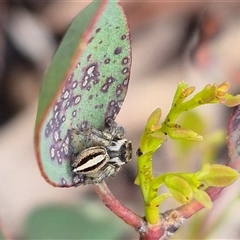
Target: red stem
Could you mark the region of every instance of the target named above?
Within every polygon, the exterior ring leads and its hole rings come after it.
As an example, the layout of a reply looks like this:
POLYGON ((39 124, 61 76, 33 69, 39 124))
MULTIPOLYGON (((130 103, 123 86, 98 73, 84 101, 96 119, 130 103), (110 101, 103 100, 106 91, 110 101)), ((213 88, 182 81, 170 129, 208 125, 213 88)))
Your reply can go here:
MULTIPOLYGON (((172 230, 174 225, 177 231, 181 224, 182 224, 182 220, 189 218, 194 214, 203 208, 204 208, 200 203, 195 200, 193 200, 189 203, 181 206, 177 209, 166 212, 165 217, 163 216, 161 223, 154 225, 150 225, 146 223, 143 218, 136 214, 126 207, 119 202, 113 195, 104 181, 103 183, 93 185, 96 192, 100 197, 105 205, 107 207, 120 218, 124 221, 129 225, 133 227, 140 232, 140 240, 155 240, 160 239, 163 235, 168 234, 174 234, 167 230, 168 229, 172 230)), ((212 201, 216 200, 224 188, 210 187, 206 191, 209 195, 212 201)))
POLYGON ((105 182, 104 182, 100 184, 94 184, 94 188, 96 192, 100 197, 107 208, 108 208, 120 218, 125 222, 133 227, 141 233, 145 233, 147 229, 147 224, 142 217, 139 216, 119 202, 113 195, 109 189, 105 182))
MULTIPOLYGON (((203 208, 204 208, 199 202, 194 199, 189 203, 181 206, 176 209, 182 217, 186 219, 190 217, 197 212, 203 208)), ((210 187, 206 190, 206 191, 210 197, 212 201, 216 200, 224 188, 210 187)))
POLYGON ((107 208, 108 208, 115 214, 125 222, 129 225, 135 228, 139 232, 141 240, 158 240, 163 234, 164 233, 161 227, 161 223, 154 225, 150 225, 141 217, 120 203, 113 195, 109 189, 105 182, 102 183, 93 185, 96 192, 100 197, 107 208))

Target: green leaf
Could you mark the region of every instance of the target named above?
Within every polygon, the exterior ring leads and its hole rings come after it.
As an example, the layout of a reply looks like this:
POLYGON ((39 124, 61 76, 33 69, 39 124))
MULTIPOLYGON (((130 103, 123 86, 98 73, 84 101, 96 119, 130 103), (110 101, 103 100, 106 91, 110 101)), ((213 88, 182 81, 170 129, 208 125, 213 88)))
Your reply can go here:
POLYGON ((210 197, 209 196, 204 190, 194 189, 194 197, 200 204, 209 209, 212 207, 212 202, 210 197))
POLYGON ((54 240, 57 239, 115 239, 123 234, 122 232, 126 231, 125 224, 117 220, 114 216, 110 214, 106 214, 100 211, 99 212, 100 207, 97 203, 98 209, 94 206, 91 207, 86 205, 79 210, 77 207, 65 205, 48 205, 37 209, 31 213, 26 223, 25 228, 25 239, 29 240, 42 239, 54 240))
POLYGON ((72 136, 70 132, 72 128, 80 130, 84 128, 93 126, 98 129, 103 130, 106 126, 106 121, 108 118, 115 119, 123 103, 127 90, 130 75, 131 59, 130 38, 129 31, 126 19, 122 9, 116 1, 105 0, 107 1, 94 1, 77 16, 70 26, 51 63, 44 79, 39 98, 39 101, 35 132, 35 148, 40 169, 42 174, 49 183, 55 186, 62 187, 69 187, 73 186, 72 175, 69 162, 73 157, 84 149, 88 147, 88 143, 85 136, 72 136))
POLYGON ((152 126, 156 126, 158 123, 159 125, 159 123, 161 116, 161 110, 162 109, 158 108, 152 112, 147 121, 146 128, 148 128, 152 130, 153 131, 157 129, 155 128, 156 129, 152 129, 152 126))
POLYGON ((192 196, 193 193, 192 188, 187 181, 183 178, 179 176, 169 175, 167 175, 164 181, 165 184, 176 200, 181 203, 187 203, 191 200, 192 196))
POLYGON ((153 199, 150 203, 151 207, 157 207, 165 200, 170 197, 171 197, 173 196, 169 193, 165 193, 163 194, 162 194, 153 199))
POLYGON ((187 88, 188 86, 188 84, 182 81, 183 82, 179 82, 178 86, 173 99, 172 106, 173 107, 177 106, 183 102, 187 96, 188 96, 196 89, 193 87, 187 88))
POLYGON ((223 99, 221 99, 221 103, 222 103, 228 107, 233 107, 239 105, 240 101, 240 97, 239 93, 238 95, 233 95, 229 93, 226 93, 223 99))
POLYGON ((80 44, 83 37, 84 32, 88 29, 90 22, 96 14, 101 4, 100 0, 95 2, 86 7, 74 20, 70 26, 61 43, 49 67, 44 79, 41 90, 39 100, 38 110, 36 122, 37 127, 46 113, 46 111, 52 104, 53 98, 56 94, 62 87, 63 80, 73 68, 73 58, 75 57, 76 53, 80 47, 80 44))
POLYGON ((202 141, 202 136, 193 131, 189 129, 185 129, 180 126, 174 127, 169 126, 167 134, 173 139, 185 139, 198 141, 202 141))
POLYGON ((231 184, 237 180, 239 176, 239 173, 235 170, 230 167, 218 164, 214 164, 210 165, 211 164, 205 164, 203 167, 196 175, 199 181, 200 181, 208 185, 208 186, 219 187, 223 187, 227 186, 231 184))
POLYGON ((209 85, 206 85, 204 89, 193 97, 196 99, 198 99, 198 102, 199 100, 201 104, 203 104, 210 103, 215 97, 217 93, 217 89, 216 85, 212 85, 208 84, 209 85))

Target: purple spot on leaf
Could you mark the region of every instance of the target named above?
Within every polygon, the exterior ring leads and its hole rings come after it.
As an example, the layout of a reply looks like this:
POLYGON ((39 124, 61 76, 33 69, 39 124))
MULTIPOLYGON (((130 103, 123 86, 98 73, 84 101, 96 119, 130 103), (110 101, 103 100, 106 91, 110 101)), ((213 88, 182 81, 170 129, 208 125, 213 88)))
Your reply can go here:
POLYGON ((77 111, 75 109, 72 113, 72 117, 76 117, 77 113, 77 111))
POLYGON ((101 28, 97 28, 95 32, 98 33, 101 31, 101 28))
POLYGON ((77 81, 74 81, 72 84, 72 89, 75 89, 77 86, 77 81))
POLYGON ((112 118, 110 119, 115 119, 117 115, 120 110, 120 106, 115 100, 111 100, 113 101, 110 101, 107 107, 107 110, 105 115, 105 119, 112 118))
POLYGON ((66 186, 67 185, 67 181, 63 178, 61 178, 61 184, 62 186, 66 186))
POLYGON ((110 84, 114 82, 115 82, 116 79, 112 77, 107 78, 107 79, 106 83, 107 82, 110 84))
POLYGON ((129 78, 125 78, 123 82, 123 85, 127 86, 129 81, 129 78))
POLYGON ((88 122, 87 121, 83 121, 80 125, 80 130, 85 130, 88 126, 88 122))
POLYGON ((66 116, 62 116, 61 120, 61 124, 62 123, 66 121, 66 116))
POLYGON ((101 91, 105 93, 108 91, 109 85, 105 84, 101 87, 101 91))
POLYGON ((126 35, 125 34, 121 36, 121 40, 122 40, 126 39, 126 35))
POLYGON ((65 105, 64 107, 66 111, 69 107, 70 105, 70 100, 68 100, 65 105))
POLYGON ((71 73, 67 80, 69 82, 71 82, 73 78, 73 75, 75 74, 71 73))
POLYGON ((105 93, 108 92, 109 88, 112 83, 116 81, 116 79, 112 77, 108 77, 106 80, 106 82, 102 85, 101 90, 104 94, 105 93))
POLYGON ((105 64, 109 64, 110 63, 110 59, 109 58, 104 61, 105 64))
POLYGON ((126 67, 127 68, 123 68, 122 73, 124 74, 128 73, 129 69, 126 67))
POLYGON ((95 85, 99 83, 99 79, 97 77, 93 82, 94 86, 95 85))
POLYGON ((70 141, 68 136, 66 136, 62 143, 61 147, 61 151, 64 155, 65 159, 68 155, 69 157, 69 145, 70 147, 69 143, 70 141))
POLYGON ((100 109, 103 108, 104 105, 102 104, 98 105, 95 105, 95 109, 100 108, 100 109))
POLYGON ((53 134, 54 139, 55 143, 58 143, 60 139, 60 132, 59 131, 55 131, 53 134))
POLYGON ((74 98, 74 105, 80 104, 79 103, 81 100, 81 95, 76 95, 74 98))
POLYGON ((50 147, 50 155, 52 160, 54 160, 56 155, 56 150, 54 145, 50 147))
POLYGON ((59 150, 56 151, 57 160, 59 164, 62 164, 62 162, 64 158, 64 157, 63 153, 59 150))
POLYGON ((118 85, 116 91, 116 96, 119 97, 120 96, 122 92, 122 88, 121 85, 118 85))
POLYGON ((63 100, 64 98, 64 100, 69 98, 70 93, 69 90, 64 90, 62 97, 63 100))
POLYGON ((45 130, 45 136, 48 138, 52 132, 53 128, 54 130, 53 119, 50 119, 49 123, 46 125, 45 130))
POLYGON ((94 38, 95 37, 92 37, 88 40, 88 44, 92 42, 94 38))
POLYGON ((123 101, 118 101, 117 104, 119 108, 119 110, 122 106, 123 105, 123 101))
POLYGON ((50 128, 46 126, 45 131, 45 137, 48 138, 51 133, 50 129, 48 129, 50 128))
POLYGON ((123 58, 122 63, 124 65, 128 63, 129 62, 129 58, 128 57, 124 57, 126 58, 123 58))
POLYGON ((117 55, 121 53, 122 52, 122 48, 121 47, 117 47, 114 51, 114 54, 117 55))
POLYGON ((95 62, 95 64, 91 64, 84 69, 84 74, 83 78, 81 82, 81 87, 82 89, 87 88, 91 80, 92 81, 99 81, 97 77, 101 74, 99 73, 98 69, 98 66, 95 62))
POLYGON ((87 57, 87 61, 89 62, 91 58, 92 54, 89 54, 87 57))

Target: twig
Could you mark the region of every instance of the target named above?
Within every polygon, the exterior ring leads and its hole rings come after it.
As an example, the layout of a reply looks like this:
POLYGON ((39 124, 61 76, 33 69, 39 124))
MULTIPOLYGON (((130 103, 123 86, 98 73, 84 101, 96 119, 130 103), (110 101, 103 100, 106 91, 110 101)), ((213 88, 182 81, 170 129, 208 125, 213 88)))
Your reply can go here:
MULTIPOLYGON (((199 202, 194 199, 190 203, 183 205, 176 209, 182 217, 186 219, 190 217, 197 212, 203 208, 204 208, 199 202)), ((213 187, 209 187, 206 191, 210 197, 212 201, 215 201, 217 199, 224 188, 213 187)))
POLYGON ((135 228, 140 234, 144 234, 147 230, 147 224, 145 220, 143 218, 136 214, 132 211, 119 202, 113 195, 104 181, 102 183, 93 185, 96 192, 100 197, 107 208, 108 208, 115 214, 125 222, 129 225, 135 228))

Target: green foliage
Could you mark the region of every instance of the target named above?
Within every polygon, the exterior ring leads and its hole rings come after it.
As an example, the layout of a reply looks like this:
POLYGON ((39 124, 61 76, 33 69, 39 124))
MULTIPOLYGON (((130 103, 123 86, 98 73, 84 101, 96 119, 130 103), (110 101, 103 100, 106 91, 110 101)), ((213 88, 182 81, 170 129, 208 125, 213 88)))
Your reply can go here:
POLYGON ((25 231, 25 239, 94 239, 115 239, 120 236, 122 236, 122 232, 126 230, 125 226, 122 222, 115 218, 115 216, 110 213, 108 215, 101 207, 98 203, 92 202, 92 206, 88 205, 78 207, 69 205, 48 205, 37 209, 30 215, 26 224, 25 231))
POLYGON ((5 239, 1 231, 0 232, 0 240, 5 239))
POLYGON ((131 55, 130 36, 128 27, 125 16, 122 9, 116 0, 114 1, 94 1, 76 16, 66 33, 45 75, 40 93, 35 131, 35 147, 39 165, 42 174, 49 183, 58 187, 69 187, 73 186, 73 175, 70 168, 70 163, 72 156, 89 147, 86 136, 70 134, 72 129, 80 129, 87 128, 92 126, 98 129, 103 130, 106 126, 106 120, 109 118, 114 120, 120 110, 126 95, 129 81, 131 64, 131 55))
POLYGON ((70 65, 75 54, 79 47, 79 43, 90 22, 100 5, 100 1, 96 1, 88 6, 76 17, 74 21, 69 28, 62 41, 51 63, 45 76, 39 98, 38 112, 37 114, 36 125, 40 124, 41 119, 43 118, 46 111, 52 103, 54 97, 61 87, 63 79, 66 78, 67 73, 70 71, 71 65, 70 65))
POLYGON ((174 96, 172 106, 165 120, 160 125, 161 110, 157 109, 151 114, 148 120, 144 131, 140 140, 140 147, 138 151, 138 172, 135 183, 140 186, 143 195, 145 206, 145 215, 148 222, 155 225, 159 220, 158 207, 162 201, 171 196, 175 198, 179 202, 183 204, 188 202, 194 198, 204 206, 208 208, 212 206, 211 200, 207 193, 204 191, 208 186, 221 187, 227 186, 233 183, 239 176, 238 172, 229 167, 215 164, 211 165, 205 164, 202 169, 196 173, 166 173, 156 177, 153 176, 152 159, 154 153, 166 139, 167 135, 174 139, 202 140, 202 136, 190 129, 182 128, 176 121, 180 114, 205 104, 222 103, 228 106, 234 106, 240 103, 240 95, 234 96, 227 92, 230 85, 226 82, 218 86, 209 84, 202 90, 188 100, 185 99, 194 92, 195 88, 189 87, 185 82, 180 82, 174 96), (170 193, 158 195, 158 188, 164 184, 169 189, 170 193))
POLYGON ((202 171, 197 172, 196 175, 197 179, 207 185, 207 186, 222 187, 226 186, 231 184, 237 179, 238 175, 237 171, 227 166, 225 166, 217 164, 209 165, 211 164, 205 164, 201 170, 202 171))

